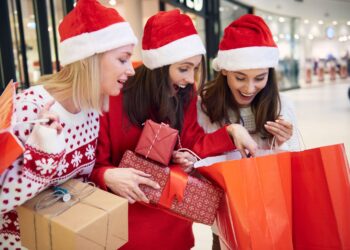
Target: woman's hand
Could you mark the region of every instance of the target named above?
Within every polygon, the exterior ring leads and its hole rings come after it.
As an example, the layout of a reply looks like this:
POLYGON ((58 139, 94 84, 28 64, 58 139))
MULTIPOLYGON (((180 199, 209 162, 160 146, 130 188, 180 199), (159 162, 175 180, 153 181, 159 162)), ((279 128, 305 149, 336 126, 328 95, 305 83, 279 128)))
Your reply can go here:
POLYGON ((181 166, 186 173, 188 173, 192 172, 194 168, 194 164, 197 160, 195 156, 194 156, 188 152, 184 152, 174 151, 172 155, 172 162, 181 166))
POLYGON ((243 158, 247 157, 246 149, 252 156, 255 156, 258 145, 257 144, 250 135, 249 133, 242 125, 238 124, 231 124, 226 127, 228 133, 230 134, 234 141, 235 147, 236 145, 237 150, 239 150, 243 158))
POLYGON ((58 135, 62 132, 62 127, 60 123, 58 115, 53 113, 49 111, 52 106, 55 102, 55 100, 52 100, 45 104, 43 108, 39 114, 38 118, 41 119, 48 119, 48 122, 44 123, 39 123, 43 126, 45 126, 56 130, 58 135))
POLYGON ((113 168, 105 171, 104 175, 104 179, 107 186, 112 192, 121 196, 128 199, 129 203, 133 203, 136 201, 142 201, 149 204, 149 201, 146 196, 140 188, 139 185, 142 184, 147 185, 155 189, 160 189, 160 185, 149 178, 152 176, 141 171, 131 168, 113 168))
POLYGON ((280 118, 275 121, 276 122, 266 121, 268 122, 264 125, 266 129, 266 130, 274 136, 275 136, 277 145, 279 146, 283 144, 283 143, 287 141, 292 137, 293 133, 293 125, 289 122, 286 121, 281 118, 280 118))

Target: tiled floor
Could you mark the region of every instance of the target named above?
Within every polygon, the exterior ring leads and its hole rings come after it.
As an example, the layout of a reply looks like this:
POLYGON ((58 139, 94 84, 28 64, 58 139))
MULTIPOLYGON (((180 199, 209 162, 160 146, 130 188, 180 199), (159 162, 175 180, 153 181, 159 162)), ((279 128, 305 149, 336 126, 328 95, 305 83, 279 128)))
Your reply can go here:
MULTIPOLYGON (((334 83, 327 83, 307 86, 300 89, 292 90, 284 92, 294 103, 298 120, 298 127, 305 143, 306 147, 310 148, 344 142, 348 158, 350 160, 350 100, 348 99, 347 92, 350 85, 350 80, 334 83)), ((207 250, 211 249, 212 239, 211 230, 209 226, 198 224, 194 224, 194 231, 196 242, 196 246, 192 249, 197 250, 207 250)))

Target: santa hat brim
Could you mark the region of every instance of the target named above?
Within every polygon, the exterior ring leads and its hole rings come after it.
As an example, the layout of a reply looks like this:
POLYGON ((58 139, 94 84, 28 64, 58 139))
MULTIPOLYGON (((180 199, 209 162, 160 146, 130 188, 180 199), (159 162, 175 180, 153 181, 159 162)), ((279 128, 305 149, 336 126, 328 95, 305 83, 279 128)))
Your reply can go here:
POLYGON ((84 59, 98 53, 101 53, 130 44, 137 44, 137 39, 132 30, 128 22, 121 22, 109 26, 105 28, 92 32, 88 33, 84 33, 80 35, 67 39, 60 43, 59 47, 60 53, 60 61, 61 65, 66 65, 76 61, 84 59))
POLYGON ((256 47, 247 47, 238 49, 224 50, 220 50, 217 57, 213 60, 212 65, 215 71, 219 71, 223 69, 229 71, 244 70, 249 69, 270 68, 278 66, 279 53, 278 48, 274 47, 263 47, 258 46, 256 47))
POLYGON ((167 44, 159 48, 155 49, 146 50, 142 50, 142 56, 144 65, 149 69, 153 69, 172 64, 197 55, 205 55, 206 51, 202 42, 200 38, 197 34, 194 34, 177 40, 173 42, 167 44))

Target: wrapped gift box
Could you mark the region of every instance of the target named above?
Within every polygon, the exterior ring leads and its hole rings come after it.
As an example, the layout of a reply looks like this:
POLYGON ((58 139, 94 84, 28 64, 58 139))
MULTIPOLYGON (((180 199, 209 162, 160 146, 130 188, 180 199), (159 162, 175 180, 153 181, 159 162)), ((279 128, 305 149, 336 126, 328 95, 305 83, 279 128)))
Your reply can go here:
POLYGON ((57 201, 52 205, 42 209, 35 209, 38 203, 42 204, 47 203, 46 197, 52 197, 52 190, 47 190, 39 194, 21 206, 17 208, 19 219, 22 245, 31 250, 58 250, 63 249, 67 250, 76 249, 101 249, 114 250, 120 247, 126 243, 128 239, 128 204, 126 199, 117 196, 94 187, 88 184, 72 179, 60 186, 68 190, 72 194, 72 198, 67 202, 57 201))
POLYGON ((140 187, 150 201, 151 204, 160 207, 164 208, 169 212, 173 214, 192 221, 209 225, 213 224, 221 199, 224 193, 222 189, 214 185, 204 178, 199 178, 186 174, 187 182, 184 189, 182 202, 175 198, 173 199, 169 207, 165 207, 160 202, 165 194, 164 193, 170 175, 171 169, 154 161, 145 159, 143 156, 140 156, 130 151, 126 151, 118 167, 129 168, 135 168, 151 175, 153 180, 159 184, 161 188, 157 190, 145 185, 140 185, 140 187))

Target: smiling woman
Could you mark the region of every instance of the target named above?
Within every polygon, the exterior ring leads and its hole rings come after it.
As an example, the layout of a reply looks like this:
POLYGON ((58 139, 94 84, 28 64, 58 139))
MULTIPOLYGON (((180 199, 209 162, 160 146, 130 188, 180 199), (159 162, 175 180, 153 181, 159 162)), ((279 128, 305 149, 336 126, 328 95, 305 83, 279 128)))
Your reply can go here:
MULTIPOLYGON (((213 62, 213 66, 219 73, 216 79, 201 86, 200 91, 201 100, 197 104, 199 122, 206 132, 213 132, 229 123, 240 125, 243 130, 249 133, 260 149, 270 149, 274 137, 276 142, 274 146, 286 150, 298 150, 299 146, 297 141, 296 122, 293 106, 285 97, 279 94, 277 84, 274 67, 278 64, 278 49, 273 39, 271 32, 261 17, 248 14, 234 21, 226 27, 223 38, 220 43, 218 56, 213 62)), ((217 239, 217 229, 214 225, 213 230, 214 234, 213 238, 217 239)), ((241 150, 241 156, 246 157, 246 150, 241 150)), ((214 243, 215 250, 221 249, 218 245, 214 243)))
POLYGON ((14 110, 14 116, 17 120, 14 129, 14 133, 25 148, 24 154, 17 158, 0 176, 0 246, 4 249, 22 249, 21 245, 17 214, 14 209, 52 185, 57 185, 72 178, 87 179, 91 172, 95 161, 95 152, 99 127, 99 114, 102 110, 105 97, 109 95, 115 96, 119 94, 122 85, 134 72, 130 61, 130 57, 137 40, 130 26, 119 14, 116 10, 105 8, 95 0, 79 0, 75 8, 62 21, 59 28, 61 39, 60 47, 61 51, 61 61, 64 66, 59 72, 41 78, 40 85, 34 86, 17 95, 14 110), (27 123, 42 118, 47 121, 33 125, 27 123))
POLYGON ((295 149, 297 145, 297 139, 293 129, 295 118, 292 106, 288 100, 279 94, 274 68, 278 62, 278 49, 273 39, 271 32, 261 17, 247 14, 233 22, 227 27, 220 45, 218 56, 213 63, 214 68, 220 72, 217 79, 202 86, 200 91, 201 101, 198 106, 200 122, 207 132, 211 132, 227 123, 238 123, 245 127, 261 148, 270 148, 269 144, 274 136, 278 145, 287 149, 295 149))
MULTIPOLYGON (((190 149, 200 156, 205 157, 220 154, 235 148, 231 137, 237 137, 237 131, 232 132, 232 126, 224 127, 212 134, 205 134, 202 128, 198 125, 196 111, 197 95, 195 85, 196 74, 200 74, 200 84, 204 82, 205 75, 204 64, 204 46, 189 16, 182 14, 177 10, 165 12, 160 12, 149 19, 146 24, 142 42, 143 65, 137 68, 134 76, 127 81, 120 96, 110 98, 110 111, 101 117, 101 127, 97 149, 97 161, 91 177, 100 187, 127 198, 131 204, 129 208, 129 242, 121 249, 163 249, 172 250, 193 248, 194 243, 192 228, 192 223, 173 216, 158 209, 146 206, 135 201, 150 202, 140 188, 140 184, 147 185, 158 190, 158 184, 151 180, 149 175, 131 168, 119 168, 118 166, 125 151, 130 150, 134 151, 142 130, 142 125, 148 118, 160 123, 166 123, 180 131, 179 135, 182 146, 190 149)), ((173 155, 172 163, 181 165, 185 171, 190 172, 193 167, 193 158, 176 151, 173 155)))

